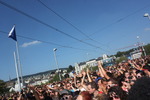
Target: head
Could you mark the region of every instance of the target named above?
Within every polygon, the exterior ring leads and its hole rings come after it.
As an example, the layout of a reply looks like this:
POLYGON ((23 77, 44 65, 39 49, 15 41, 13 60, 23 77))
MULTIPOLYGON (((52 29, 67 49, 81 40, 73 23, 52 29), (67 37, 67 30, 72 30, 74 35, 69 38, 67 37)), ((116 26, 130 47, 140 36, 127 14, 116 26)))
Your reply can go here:
POLYGON ((71 90, 71 84, 69 83, 66 84, 66 89, 69 90, 71 90))
POLYGON ((149 100, 150 96, 150 84, 149 86, 150 82, 150 78, 148 77, 144 77, 137 79, 137 80, 134 84, 129 91, 129 94, 127 100, 149 100))
POLYGON ((125 77, 128 78, 130 76, 129 72, 125 71, 127 72, 124 72, 125 77))
POLYGON ((97 84, 93 81, 94 82, 90 82, 87 87, 88 87, 88 90, 90 94, 93 94, 98 88, 97 84))
POLYGON ((106 94, 102 93, 103 94, 98 94, 97 96, 92 99, 94 100, 108 100, 108 96, 106 94))
POLYGON ((126 100, 126 95, 124 91, 118 86, 113 86, 115 87, 111 87, 108 91, 108 94, 109 100, 126 100))
POLYGON ((102 78, 101 83, 103 84, 101 85, 107 86, 108 82, 107 84, 108 80, 106 78, 102 78))
POLYGON ((68 94, 69 93, 65 93, 61 95, 61 99, 59 100, 73 100, 72 95, 68 94))
POLYGON ((146 75, 150 75, 150 66, 146 65, 143 67, 143 70, 146 75))
POLYGON ((85 91, 81 92, 78 96, 76 100, 92 100, 92 98, 89 92, 88 91, 85 91))

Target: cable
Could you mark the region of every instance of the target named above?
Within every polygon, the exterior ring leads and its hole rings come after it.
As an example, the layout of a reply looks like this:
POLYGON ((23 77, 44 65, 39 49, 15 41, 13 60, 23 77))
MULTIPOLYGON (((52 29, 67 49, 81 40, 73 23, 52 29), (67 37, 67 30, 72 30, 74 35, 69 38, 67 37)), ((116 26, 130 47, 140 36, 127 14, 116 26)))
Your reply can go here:
MULTIPOLYGON (((87 51, 88 50, 89 52, 89 49, 87 49, 75 48, 70 46, 66 46, 58 44, 51 42, 49 42, 37 39, 32 38, 19 35, 16 35, 19 37, 31 40, 36 40, 43 43, 50 44, 58 46, 60 46, 59 49, 60 47, 73 49, 87 51)), ((7 32, 1 31, 0 30, 1 33, 8 34, 7 32)))
POLYGON ((62 34, 66 35, 66 36, 71 38, 75 40, 88 45, 92 47, 98 48, 102 49, 99 47, 94 45, 87 42, 81 40, 66 33, 48 24, 30 15, 29 15, 26 13, 8 4, 2 1, 0 1, 1 4, 13 10, 14 10, 19 13, 27 17, 32 19, 33 20, 34 20, 39 23, 48 27, 62 34))
POLYGON ((90 40, 91 40, 98 43, 99 44, 103 45, 104 46, 106 45, 101 44, 100 42, 93 39, 87 35, 77 27, 63 17, 51 8, 49 7, 44 3, 40 0, 37 0, 38 2, 42 4, 42 5, 48 9, 60 18, 71 26, 79 32, 90 40))
POLYGON ((146 8, 150 6, 150 4, 149 4, 145 6, 144 7, 139 9, 134 12, 127 15, 115 21, 108 25, 107 25, 93 33, 92 33, 88 36, 91 36, 97 33, 98 32, 102 31, 106 29, 111 26, 113 26, 113 25, 118 23, 133 15, 139 12, 140 11, 141 11, 146 8))

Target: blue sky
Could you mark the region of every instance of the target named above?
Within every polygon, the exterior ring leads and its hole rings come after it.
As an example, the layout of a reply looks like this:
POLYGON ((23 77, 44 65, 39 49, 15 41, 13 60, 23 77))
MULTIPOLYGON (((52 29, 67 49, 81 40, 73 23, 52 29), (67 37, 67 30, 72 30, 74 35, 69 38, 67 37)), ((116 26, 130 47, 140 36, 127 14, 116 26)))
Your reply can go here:
MULTIPOLYGON (((150 43, 150 20, 143 17, 144 13, 150 13, 150 0, 42 0, 42 2, 52 9, 58 14, 80 30, 84 33, 82 33, 77 30, 63 20, 51 11, 45 7, 37 0, 0 0, 33 17, 63 32, 69 36, 65 35, 32 19, 17 12, 7 7, 0 3, 0 42, 1 47, 0 52, 0 79, 7 81, 9 77, 14 78, 16 77, 15 67, 13 53, 16 49, 15 47, 15 43, 12 39, 8 38, 8 34, 15 23, 16 27, 16 32, 19 46, 20 58, 21 63, 23 70, 23 75, 32 74, 57 68, 54 59, 53 48, 57 48, 56 55, 57 55, 58 63, 60 68, 68 67, 70 65, 74 65, 74 63, 79 62, 85 61, 90 59, 99 57, 105 54, 111 55, 116 53, 117 49, 132 45, 134 45, 138 41, 136 37, 140 36, 141 41, 145 43, 145 44, 150 43), (73 48, 60 47, 60 46, 49 43, 51 42, 58 44, 62 46, 68 46, 73 48), (85 36, 87 36, 93 39, 91 40, 85 36), (87 43, 81 43, 85 41, 87 43), (89 46, 93 44, 95 46, 89 46), (90 45, 85 44, 89 43, 90 45), (72 38, 68 37, 71 36, 72 38), (27 37, 29 38, 22 38, 27 37)), ((125 51, 131 48, 122 49, 119 51, 125 51)))

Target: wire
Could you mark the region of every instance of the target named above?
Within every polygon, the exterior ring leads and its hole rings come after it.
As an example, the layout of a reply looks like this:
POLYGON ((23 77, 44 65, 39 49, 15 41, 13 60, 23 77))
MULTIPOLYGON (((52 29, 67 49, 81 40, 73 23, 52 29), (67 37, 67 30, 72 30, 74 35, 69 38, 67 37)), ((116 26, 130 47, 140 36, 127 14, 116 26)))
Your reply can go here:
POLYGON ((19 13, 27 17, 32 19, 33 20, 34 20, 39 23, 48 27, 64 35, 66 35, 66 36, 71 38, 82 43, 89 45, 89 46, 102 49, 102 48, 99 47, 84 41, 70 35, 52 26, 34 17, 30 15, 29 15, 26 13, 8 4, 2 1, 0 1, 1 4, 13 10, 14 10, 19 13))
POLYGON ((106 46, 101 43, 100 42, 93 39, 87 35, 77 27, 67 20, 62 16, 55 11, 51 8, 49 7, 44 3, 40 0, 37 0, 38 2, 42 4, 42 5, 48 9, 60 18, 71 26, 79 32, 90 40, 91 40, 98 43, 99 44, 103 45, 104 46, 106 46))
MULTIPOLYGON (((16 36, 30 40, 36 40, 43 43, 50 44, 58 46, 65 48, 75 49, 78 50, 89 51, 89 49, 87 49, 75 48, 70 46, 66 46, 58 44, 51 42, 49 42, 37 39, 32 38, 19 35, 16 35, 16 36)), ((8 34, 7 32, 1 31, 0 30, 1 33, 8 34)))
POLYGON ((118 23, 133 15, 139 12, 140 11, 141 11, 146 8, 150 6, 150 4, 149 4, 145 6, 144 7, 137 10, 136 11, 129 14, 111 23, 107 25, 93 33, 92 33, 88 36, 91 36, 95 34, 108 28, 109 27, 113 26, 113 25, 118 23))

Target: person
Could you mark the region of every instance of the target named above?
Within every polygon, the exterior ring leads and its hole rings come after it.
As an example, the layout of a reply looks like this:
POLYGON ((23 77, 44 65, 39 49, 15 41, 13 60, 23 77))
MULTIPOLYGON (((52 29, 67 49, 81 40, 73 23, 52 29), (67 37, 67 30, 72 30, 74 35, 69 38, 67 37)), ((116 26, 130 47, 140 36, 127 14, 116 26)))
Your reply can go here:
POLYGON ((143 70, 146 75, 146 76, 150 77, 150 66, 149 65, 145 65, 142 70, 143 70))
POLYGON ((92 100, 92 97, 88 91, 84 91, 80 93, 76 100, 92 100))
POLYGON ((108 100, 126 100, 126 93, 120 88, 122 87, 116 86, 112 87, 108 90, 108 100))
POLYGON ((108 100, 108 96, 105 94, 99 93, 95 98, 94 96, 93 100, 108 100))
POLYGON ((150 78, 148 77, 142 77, 138 79, 137 80, 134 84, 129 91, 129 96, 128 94, 127 100, 150 100, 150 78))
POLYGON ((98 91, 98 87, 96 83, 97 82, 91 81, 93 82, 89 82, 88 86, 87 84, 88 91, 91 95, 93 97, 97 95, 98 91))
POLYGON ((73 100, 73 98, 71 94, 67 93, 63 93, 60 98, 60 100, 73 100))

